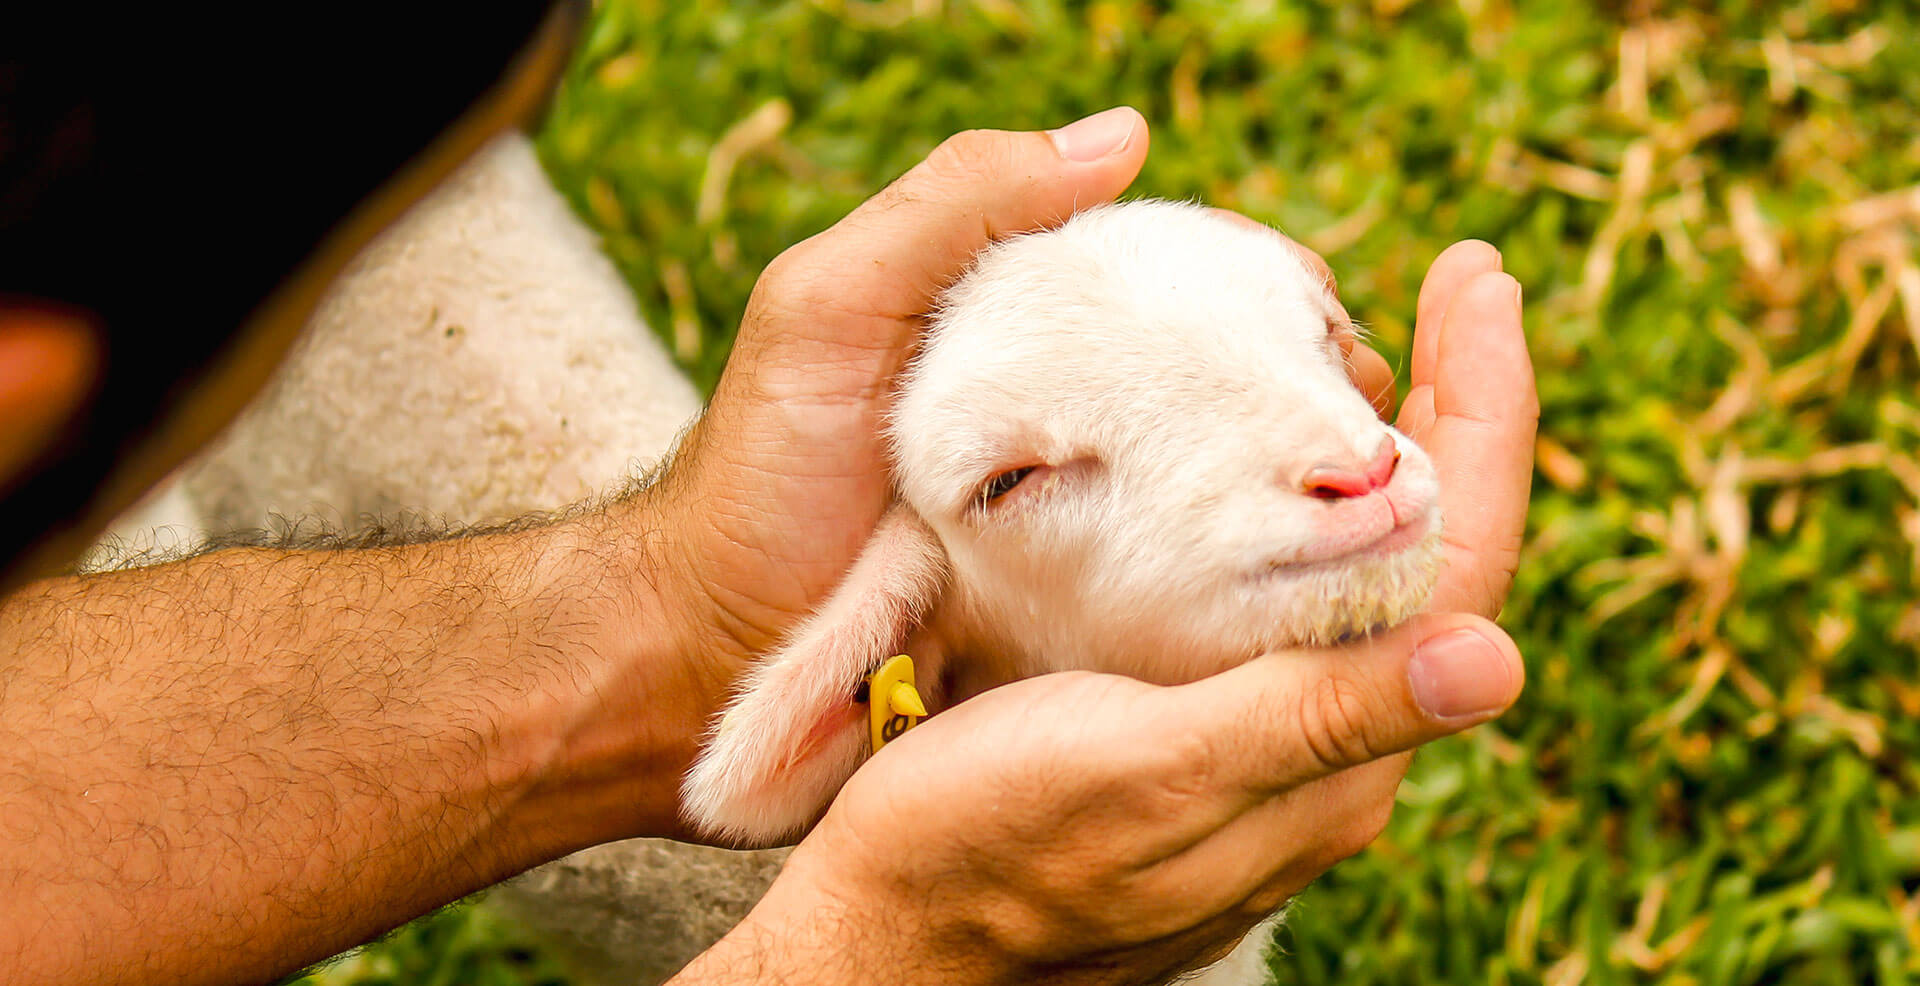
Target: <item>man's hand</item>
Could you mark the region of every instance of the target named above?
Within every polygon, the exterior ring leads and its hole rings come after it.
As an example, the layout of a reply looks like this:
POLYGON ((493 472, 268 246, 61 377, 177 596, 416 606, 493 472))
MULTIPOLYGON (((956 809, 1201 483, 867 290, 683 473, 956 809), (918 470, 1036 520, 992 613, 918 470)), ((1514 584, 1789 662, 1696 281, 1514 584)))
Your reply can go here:
POLYGON ((1522 680, 1518 653, 1502 633, 1474 616, 1423 616, 1410 626, 1348 649, 1281 653, 1194 684, 1166 689, 1115 676, 1071 672, 1016 682, 963 703, 889 745, 853 778, 747 925, 781 920, 786 907, 829 910, 837 926, 864 929, 899 950, 890 968, 917 967, 902 982, 1155 983, 1224 951, 1325 869, 1369 843, 1385 822, 1398 770, 1343 784, 1341 772, 1490 719, 1516 697, 1522 680), (1424 675, 1407 672, 1409 651, 1434 667, 1424 675))
MULTIPOLYGON (((1151 983, 1222 954, 1250 927, 1330 866, 1367 845, 1385 825, 1412 747, 1492 719, 1516 698, 1525 675, 1513 643, 1491 623, 1513 575, 1527 499, 1537 402, 1520 320, 1519 290, 1488 245, 1469 241, 1446 250, 1430 270, 1418 307, 1412 387, 1397 423, 1432 453, 1442 476, 1448 563, 1436 593, 1437 607, 1465 612, 1425 616, 1398 630, 1345 648, 1272 654, 1204 681, 1167 689, 1109 675, 1061 674, 1016 682, 959 705, 889 746, 856 774, 749 920, 675 980, 691 984, 777 970, 790 983, 839 983, 856 970, 886 968, 889 981, 941 983, 1151 983)), ((1389 405, 1392 378, 1377 355, 1355 346, 1355 381, 1389 405)))

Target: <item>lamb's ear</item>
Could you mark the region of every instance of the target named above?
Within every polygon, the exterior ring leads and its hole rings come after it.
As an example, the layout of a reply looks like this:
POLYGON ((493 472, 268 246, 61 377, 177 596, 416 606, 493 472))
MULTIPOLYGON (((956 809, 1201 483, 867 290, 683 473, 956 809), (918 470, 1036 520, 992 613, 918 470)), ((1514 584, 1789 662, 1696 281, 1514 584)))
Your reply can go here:
POLYGON ((690 822, 705 834, 744 845, 769 845, 797 837, 815 820, 869 753, 868 711, 857 695, 866 676, 901 647, 946 586, 947 560, 938 539, 910 509, 897 505, 883 518, 851 570, 823 605, 775 652, 751 672, 715 728, 683 788, 683 809, 690 822))

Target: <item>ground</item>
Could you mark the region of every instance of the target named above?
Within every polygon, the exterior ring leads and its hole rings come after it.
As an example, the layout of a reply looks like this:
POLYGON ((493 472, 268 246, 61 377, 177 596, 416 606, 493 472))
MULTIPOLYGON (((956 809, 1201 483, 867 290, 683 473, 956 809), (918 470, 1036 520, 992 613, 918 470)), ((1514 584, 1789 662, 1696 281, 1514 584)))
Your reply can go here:
MULTIPOLYGON (((738 3, 604 0, 540 138, 544 161, 635 285, 650 319, 701 383, 711 385, 757 270, 783 247, 823 228, 959 128, 1047 128, 1122 101, 1142 109, 1155 128, 1154 152, 1135 191, 1225 205, 1279 226, 1325 253, 1377 347, 1403 364, 1419 275, 1445 243, 1471 236, 1493 241, 1523 285, 1544 410, 1528 550, 1504 618, 1531 664, 1528 693, 1503 721, 1423 752, 1380 843, 1323 879, 1299 904, 1272 965, 1286 984, 1896 983, 1920 980, 1920 282, 1920 15, 1911 4, 1604 4, 1179 2, 1171 4, 908 0, 738 3)), ((359 983, 558 981, 483 914, 455 908, 351 960, 359 983)))

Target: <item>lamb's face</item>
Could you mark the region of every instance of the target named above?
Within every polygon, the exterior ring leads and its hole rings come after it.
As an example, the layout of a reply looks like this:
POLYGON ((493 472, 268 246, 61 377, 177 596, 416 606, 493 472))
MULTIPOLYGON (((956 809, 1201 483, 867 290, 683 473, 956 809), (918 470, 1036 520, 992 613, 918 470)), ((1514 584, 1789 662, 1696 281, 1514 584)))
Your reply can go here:
POLYGON ((1404 619, 1425 604, 1438 566, 1437 481, 1431 462, 1410 440, 1381 423, 1346 375, 1337 339, 1349 322, 1324 280, 1281 238, 1182 204, 1138 203, 1088 212, 1058 230, 1002 243, 950 294, 896 406, 893 427, 902 497, 940 535, 955 576, 941 615, 980 647, 1019 658, 1017 674, 1062 667, 1098 668, 1163 681, 1189 680, 1281 645, 1329 642, 1404 619))

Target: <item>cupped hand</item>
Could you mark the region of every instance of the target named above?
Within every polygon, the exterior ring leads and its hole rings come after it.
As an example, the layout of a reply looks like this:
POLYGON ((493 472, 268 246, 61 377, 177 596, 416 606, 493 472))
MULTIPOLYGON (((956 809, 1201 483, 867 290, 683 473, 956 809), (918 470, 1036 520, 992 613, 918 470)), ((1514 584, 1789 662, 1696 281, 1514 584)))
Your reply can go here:
POLYGON ((1195 684, 1164 688, 1113 675, 1067 672, 1014 682, 945 711, 882 750, 853 777, 760 905, 711 961, 773 942, 807 968, 782 981, 811 982, 813 938, 832 928, 834 961, 887 970, 887 981, 905 983, 1153 983, 1223 954, 1252 926, 1335 862, 1365 846, 1383 825, 1392 790, 1333 782, 1388 755, 1484 721, 1508 706, 1521 685, 1519 655, 1504 634, 1479 616, 1422 616, 1407 626, 1347 648, 1276 653, 1195 684))
MULTIPOLYGON (((1430 453, 1439 474, 1445 562, 1429 607, 1432 612, 1470 614, 1491 619, 1499 613, 1518 566, 1529 497, 1539 403, 1523 328, 1521 285, 1502 271, 1499 251, 1485 242, 1470 240, 1450 245, 1431 264, 1418 295, 1409 392, 1394 417, 1395 377, 1386 359, 1349 333, 1343 340, 1352 379, 1381 414, 1430 453)), ((1277 800, 1267 811, 1281 815, 1306 805, 1337 806, 1372 821, 1346 843, 1355 848, 1331 858, 1327 866, 1370 842, 1385 825, 1413 752, 1378 750, 1382 755, 1309 782, 1277 800)), ((1456 687, 1461 697, 1499 693, 1510 672, 1515 696, 1525 671, 1517 664, 1503 671, 1494 665, 1446 667, 1440 650, 1406 660, 1405 673, 1436 692, 1456 687)), ((1332 282, 1333 274, 1315 253, 1296 243, 1306 260, 1332 282)), ((1255 674, 1275 660, 1270 655, 1241 670, 1255 674)), ((1391 661, 1375 671, 1398 675, 1400 669, 1391 661)), ((1308 865, 1301 887, 1319 872, 1308 865)))

